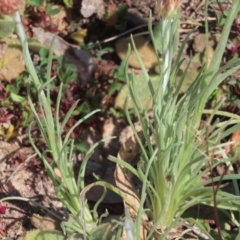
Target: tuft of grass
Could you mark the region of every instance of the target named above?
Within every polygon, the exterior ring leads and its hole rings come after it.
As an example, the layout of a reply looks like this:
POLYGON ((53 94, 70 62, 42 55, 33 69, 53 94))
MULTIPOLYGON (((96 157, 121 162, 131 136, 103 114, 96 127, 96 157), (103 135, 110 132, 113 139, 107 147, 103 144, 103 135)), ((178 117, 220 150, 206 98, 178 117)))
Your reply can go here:
MULTIPOLYGON (((103 139, 95 143, 91 148, 86 151, 81 167, 78 172, 76 179, 74 173, 73 166, 74 140, 70 137, 77 126, 100 110, 93 111, 85 115, 80 119, 65 133, 64 130, 66 125, 76 109, 78 101, 74 102, 70 109, 66 113, 62 121, 60 118, 60 108, 63 90, 63 86, 69 79, 74 77, 74 73, 71 68, 63 69, 63 66, 57 68, 58 76, 61 81, 58 90, 54 114, 52 110, 51 93, 52 88, 56 87, 55 82, 55 77, 51 76, 53 60, 53 48, 51 47, 47 56, 44 52, 46 58, 41 67, 46 69, 45 74, 40 71, 38 74, 30 56, 26 35, 18 11, 12 16, 16 26, 16 31, 21 42, 24 61, 29 74, 27 81, 27 98, 30 109, 35 119, 30 124, 28 132, 30 141, 35 151, 42 160, 46 170, 52 181, 57 196, 69 213, 68 219, 62 219, 62 227, 63 231, 62 235, 66 237, 74 236, 74 239, 88 239, 91 237, 101 235, 104 231, 104 235, 113 234, 110 230, 111 225, 107 224, 100 224, 97 216, 93 215, 84 196, 80 196, 81 191, 85 188, 84 182, 85 170, 87 162, 96 147, 104 141, 103 139), (47 149, 43 152, 38 148, 31 134, 32 128, 37 125, 44 141, 47 149), (37 109, 33 101, 32 92, 37 96, 39 105, 37 109), (49 157, 53 160, 50 164, 49 157)), ((28 199, 17 197, 7 197, 1 201, 14 200, 32 201, 28 199)))
MULTIPOLYGON (((177 37, 179 12, 175 12, 167 16, 162 16, 162 21, 152 30, 151 16, 149 22, 149 30, 157 56, 162 53, 162 61, 158 61, 161 72, 159 76, 158 88, 154 89, 151 77, 147 72, 132 39, 132 44, 142 69, 146 84, 153 102, 153 119, 149 118, 147 108, 142 103, 138 94, 137 83, 134 74, 130 78, 127 71, 130 49, 125 61, 125 75, 128 83, 129 95, 134 106, 134 110, 141 126, 141 133, 137 132, 131 120, 126 101, 126 112, 129 123, 132 127, 137 144, 141 153, 136 169, 132 168, 131 163, 126 159, 108 158, 129 171, 141 181, 142 187, 139 197, 139 208, 136 210, 136 205, 128 201, 128 196, 125 196, 125 205, 130 207, 136 211, 136 215, 131 217, 136 220, 132 232, 136 239, 142 239, 140 233, 143 217, 147 214, 152 224, 145 235, 146 239, 166 239, 179 226, 183 223, 182 216, 190 207, 200 204, 208 205, 227 210, 238 211, 240 206, 239 202, 240 198, 236 182, 239 176, 235 174, 214 177, 203 181, 205 175, 220 163, 230 166, 232 158, 225 155, 223 142, 224 138, 240 127, 240 118, 236 115, 218 111, 219 105, 207 111, 210 117, 203 123, 202 118, 205 111, 205 106, 209 97, 221 82, 240 68, 239 64, 240 60, 232 60, 221 67, 221 60, 224 52, 231 26, 238 12, 240 2, 235 0, 232 5, 211 63, 200 71, 195 80, 185 93, 181 95, 180 90, 186 75, 188 67, 182 74, 180 81, 175 86, 176 76, 182 63, 181 57, 187 37, 179 49, 175 66, 171 67, 177 37), (235 193, 228 193, 222 190, 222 180, 232 181, 235 187, 235 193), (229 120, 220 123, 215 115, 228 116, 229 120)), ((202 228, 200 229, 212 239, 211 235, 202 228)), ((208 30, 206 21, 206 32, 208 30)))

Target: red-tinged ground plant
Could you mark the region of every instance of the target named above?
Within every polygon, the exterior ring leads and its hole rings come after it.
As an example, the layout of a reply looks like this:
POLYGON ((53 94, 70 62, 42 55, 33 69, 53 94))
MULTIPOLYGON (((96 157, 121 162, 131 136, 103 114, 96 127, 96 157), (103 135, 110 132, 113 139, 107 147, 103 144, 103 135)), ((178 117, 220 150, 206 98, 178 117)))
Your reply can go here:
POLYGON ((0 214, 5 214, 7 207, 1 204, 0 205, 0 214))
MULTIPOLYGON (((133 47, 140 63, 146 83, 150 93, 149 100, 152 100, 153 121, 148 117, 148 110, 143 105, 137 92, 135 75, 129 77, 128 68, 128 55, 125 61, 125 68, 129 91, 129 97, 126 103, 126 113, 133 130, 136 141, 136 146, 132 146, 132 150, 140 150, 141 156, 135 170, 124 156, 120 159, 109 157, 112 161, 117 162, 122 172, 129 171, 141 181, 142 187, 139 195, 132 190, 132 197, 117 179, 117 184, 125 194, 125 206, 135 211, 130 211, 132 220, 127 219, 125 228, 128 239, 172 239, 177 228, 187 221, 199 226, 201 230, 210 239, 214 239, 198 222, 191 219, 182 219, 182 215, 191 207, 200 204, 214 206, 224 210, 239 211, 239 203, 238 188, 236 182, 239 176, 234 174, 202 180, 204 176, 220 163, 229 165, 233 159, 226 156, 222 140, 240 127, 240 120, 239 116, 218 110, 218 106, 209 110, 204 110, 209 97, 222 81, 240 68, 239 64, 240 60, 232 60, 221 67, 221 61, 233 21, 237 15, 240 4, 238 0, 233 1, 232 5, 211 63, 200 71, 194 82, 184 94, 179 93, 186 76, 188 67, 184 71, 178 84, 174 81, 183 61, 181 57, 187 38, 177 51, 179 21, 180 1, 174 0, 157 0, 161 20, 152 31, 151 17, 149 23, 149 30, 157 56, 161 55, 158 66, 160 70, 158 88, 154 88, 151 79, 140 58, 133 41, 133 47), (141 133, 137 132, 131 120, 127 107, 129 101, 134 104, 134 109, 141 126, 141 133), (214 186, 220 184, 221 180, 231 180, 235 188, 236 193, 228 193, 221 190, 221 186, 216 192, 214 186), (213 119, 216 114, 228 117, 230 119, 221 123, 213 119), (206 123, 206 127, 200 127, 204 113, 208 113, 210 117, 206 123), (172 67, 173 57, 178 50, 176 61, 172 67), (146 230, 145 236, 141 235, 142 226, 146 230), (148 219, 152 224, 146 224, 146 215, 148 219)), ((207 14, 208 3, 206 2, 205 14, 207 14)), ((181 233, 174 236, 181 238, 181 233)), ((206 19, 206 32, 208 24, 206 19)))

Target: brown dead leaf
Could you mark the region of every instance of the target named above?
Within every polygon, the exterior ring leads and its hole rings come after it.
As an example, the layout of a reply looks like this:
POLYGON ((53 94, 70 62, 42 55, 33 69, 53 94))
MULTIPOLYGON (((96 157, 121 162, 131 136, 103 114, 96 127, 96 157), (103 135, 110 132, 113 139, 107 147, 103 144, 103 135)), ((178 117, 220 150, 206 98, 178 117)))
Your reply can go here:
POLYGON ((6 50, 6 46, 4 51, 4 49, 3 45, 0 46, 2 46, 2 50, 1 54, 4 56, 1 58, 0 59, 0 79, 6 80, 6 81, 10 82, 17 77, 24 71, 25 71, 25 66, 21 50, 14 48, 7 48, 6 50), (5 55, 4 52, 5 51, 5 55))
POLYGON ((51 20, 54 25, 56 26, 58 30, 63 31, 67 28, 68 24, 66 20, 64 19, 67 19, 67 13, 66 8, 62 7, 58 5, 53 5, 52 8, 52 10, 57 9, 59 9, 59 12, 58 13, 51 16, 51 20))
POLYGON ((45 46, 48 50, 50 48, 53 38, 54 40, 53 49, 54 53, 58 56, 60 56, 64 55, 66 58, 67 62, 71 63, 71 64, 75 65, 76 68, 80 78, 83 84, 86 84, 90 79, 94 73, 96 68, 96 63, 90 54, 90 53, 85 50, 79 48, 78 46, 71 44, 68 43, 61 38, 49 32, 47 32, 40 28, 33 28, 33 31, 39 42, 45 46))
POLYGON ((226 153, 232 152, 232 151, 240 145, 240 129, 232 133, 230 140, 230 142, 234 142, 230 145, 227 145, 225 148, 226 153))
POLYGON ((240 145, 240 129, 236 131, 232 134, 231 138, 231 142, 232 140, 234 142, 232 146, 232 148, 234 148, 240 145))
POLYGON ((37 28, 33 27, 32 29, 34 34, 37 38, 40 43, 44 45, 47 49, 49 49, 54 38, 53 50, 54 52, 57 56, 61 56, 64 55, 66 51, 70 48, 77 49, 79 49, 79 47, 75 45, 70 44, 65 41, 61 38, 52 33, 48 32, 41 28, 37 28))
MULTIPOLYGON (((135 189, 134 184, 132 181, 132 175, 128 170, 121 166, 122 165, 117 164, 116 169, 114 174, 117 187, 125 194, 128 200, 128 202, 124 201, 124 206, 129 209, 130 215, 134 220, 137 215, 137 210, 139 209, 140 205, 140 201, 136 187, 135 189), (131 205, 128 204, 131 203, 131 205)), ((135 137, 133 136, 132 136, 124 143, 120 150, 118 154, 118 158, 123 160, 130 164, 131 164, 134 159, 140 151, 140 147, 135 137)), ((142 225, 141 230, 141 239, 145 239, 147 232, 144 226, 145 225, 142 225)), ((143 223, 148 221, 148 218, 146 214, 143 214, 142 219, 143 223)), ((141 131, 138 136, 142 139, 143 139, 143 135, 141 131)), ((124 230, 122 237, 126 237, 126 234, 124 230)))

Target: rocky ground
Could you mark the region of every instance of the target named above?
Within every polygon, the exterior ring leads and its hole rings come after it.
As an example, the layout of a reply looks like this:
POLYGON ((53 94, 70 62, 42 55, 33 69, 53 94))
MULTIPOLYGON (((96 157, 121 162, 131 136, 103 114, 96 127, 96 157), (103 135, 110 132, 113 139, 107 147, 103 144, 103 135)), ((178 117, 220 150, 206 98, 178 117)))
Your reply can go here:
MULTIPOLYGON (((95 72, 95 77, 100 83, 100 90, 92 87, 89 83, 90 79, 86 77, 83 89, 89 88, 94 90, 96 94, 103 90, 106 85, 107 79, 112 77, 112 69, 117 68, 120 63, 119 55, 116 51, 115 46, 116 40, 110 41, 105 41, 111 37, 115 37, 118 41, 120 34, 147 22, 150 9, 153 13, 154 20, 158 19, 155 8, 155 0, 114 0, 110 2, 101 0, 95 1, 84 1, 77 3, 73 10, 70 9, 71 15, 71 22, 84 26, 88 31, 85 37, 86 44, 91 43, 102 42, 104 47, 111 47, 113 51, 97 58, 93 49, 90 53, 96 60, 97 64, 95 72), (128 8, 122 17, 119 12, 114 12, 121 3, 128 8), (110 17, 106 19, 106 12, 110 17), (119 16, 114 16, 114 13, 119 14, 119 16), (120 28, 115 28, 116 24, 120 28)), ((15 125, 17 133, 14 136, 6 137, 6 133, 2 135, 0 143, 0 198, 15 196, 31 199, 58 213, 62 213, 62 205, 55 196, 53 187, 51 181, 47 175, 41 162, 29 143, 26 133, 26 126, 16 127, 16 119, 11 121, 1 122, 0 130, 8 131, 11 124, 15 125)), ((116 156, 122 143, 131 135, 131 129, 128 125, 124 117, 119 117, 108 112, 111 106, 114 106, 115 94, 109 98, 101 102, 103 113, 99 114, 87 127, 81 128, 75 135, 89 147, 93 145, 96 141, 108 136, 116 136, 116 139, 106 142, 97 148, 89 161, 86 173, 86 183, 90 183, 93 181, 92 172, 96 173, 103 179, 114 184, 113 174, 115 165, 106 159, 109 154, 116 156)), ((57 228, 59 224, 48 216, 44 219, 40 218, 46 214, 39 208, 26 201, 14 201, 3 202, 0 207, 0 238, 4 239, 7 238, 16 239, 27 231, 34 228, 41 228, 41 224, 45 224, 45 221, 53 221, 53 228, 57 228)), ((205 0, 182 0, 181 23, 180 37, 182 39, 197 26, 198 28, 190 34, 189 41, 187 48, 192 49, 196 52, 201 50, 202 37, 198 34, 204 34, 204 12, 205 0)), ((121 214, 123 210, 122 199, 110 192, 104 201, 105 206, 114 214, 121 214)), ((211 38, 213 51, 216 44, 220 30, 214 10, 210 6, 209 11, 208 20, 212 34, 211 38)), ((57 27, 62 28, 58 35, 69 44, 77 44, 72 39, 68 38, 69 29, 71 28, 69 24, 63 25, 58 24, 57 27)), ((87 194, 87 198, 91 202, 98 200, 101 194, 101 188, 96 187, 87 194)), ((44 21, 37 25, 33 16, 25 14, 23 19, 29 24, 28 27, 42 27, 44 21)), ((76 167, 80 164, 83 157, 83 154, 76 151, 75 157, 76 167)), ((230 47, 233 41, 239 41, 239 32, 234 28, 232 34, 234 40, 229 42, 230 47)), ((35 12, 43 16, 44 11, 40 6, 35 12)), ((53 32, 53 28, 44 26, 46 31, 53 32)), ((146 26, 136 32, 141 32, 147 30, 146 26)), ((6 109, 0 105, 4 116, 6 109)), ((64 16, 68 16, 69 12, 63 11, 64 16)), ((33 54, 33 57, 38 57, 38 54, 33 54)), ((31 11, 26 8, 26 12, 31 11)), ((211 60, 211 55, 207 57, 211 60)), ((125 35, 129 36, 130 32, 125 35)))

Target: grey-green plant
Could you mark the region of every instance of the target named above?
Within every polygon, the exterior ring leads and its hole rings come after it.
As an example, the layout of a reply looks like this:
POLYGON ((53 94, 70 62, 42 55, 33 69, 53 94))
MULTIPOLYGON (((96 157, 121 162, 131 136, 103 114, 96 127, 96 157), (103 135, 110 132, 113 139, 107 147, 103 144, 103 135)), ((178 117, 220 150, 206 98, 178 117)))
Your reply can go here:
MULTIPOLYGON (((63 82, 60 83, 55 109, 55 115, 52 111, 52 105, 50 96, 51 84, 55 80, 51 76, 51 70, 53 55, 53 49, 51 46, 48 56, 48 60, 46 70, 45 82, 41 82, 31 58, 28 46, 28 40, 18 11, 12 16, 16 27, 16 32, 20 40, 23 52, 23 56, 29 75, 27 81, 28 89, 28 102, 35 118, 29 127, 29 139, 34 149, 43 162, 46 170, 51 179, 57 196, 67 211, 69 216, 65 219, 57 215, 56 217, 60 218, 63 231, 62 233, 57 232, 56 234, 73 239, 107 239, 109 234, 113 234, 113 231, 110 231, 111 227, 109 224, 100 224, 97 215, 92 213, 86 200, 84 195, 80 196, 81 191, 85 188, 84 181, 86 164, 93 152, 95 147, 104 141, 103 139, 95 143, 86 153, 76 178, 74 172, 74 141, 69 137, 77 126, 94 114, 100 110, 96 110, 91 112, 80 119, 74 125, 64 136, 64 129, 67 123, 77 106, 78 102, 77 100, 66 114, 62 122, 60 120, 60 108, 63 86, 63 82), (44 141, 47 149, 43 152, 37 147, 31 133, 32 128, 37 125, 44 141), (38 94, 38 101, 39 107, 38 110, 32 100, 31 92, 33 88, 38 94), (52 163, 49 163, 48 156, 52 157, 52 163)), ((0 201, 15 200, 29 201, 36 205, 40 205, 28 199, 17 197, 8 197, 0 201)), ((38 231, 26 236, 24 239, 34 239, 37 237, 33 234, 37 233, 39 237, 44 236, 45 231, 38 231)), ((43 208, 53 214, 49 209, 43 208)), ((63 240, 63 237, 58 238, 63 240)), ((49 239, 47 237, 42 239, 49 239)), ((47 235, 51 233, 47 232, 47 235)))
MULTIPOLYGON (((149 109, 141 100, 139 85, 137 81, 139 77, 133 74, 129 78, 128 67, 128 55, 124 61, 130 99, 141 127, 144 140, 141 139, 130 117, 128 109, 128 101, 126 101, 125 108, 128 119, 141 150, 141 156, 137 165, 137 169, 133 170, 131 164, 111 156, 109 159, 123 166, 134 174, 142 182, 142 189, 139 195, 141 201, 134 227, 132 231, 136 233, 134 239, 141 239, 140 230, 143 213, 147 214, 152 222, 152 226, 145 239, 168 239, 169 234, 186 220, 182 220, 182 214, 191 207, 200 204, 213 206, 231 211, 240 211, 240 198, 237 184, 238 174, 232 174, 223 176, 213 177, 203 181, 204 176, 220 163, 230 165, 233 158, 227 157, 223 147, 231 143, 223 143, 224 139, 240 127, 240 116, 224 112, 219 110, 219 104, 212 109, 204 110, 209 97, 218 86, 230 75, 239 69, 240 59, 232 60, 221 67, 221 61, 232 24, 238 12, 240 4, 239 0, 234 0, 227 18, 212 60, 209 66, 204 66, 198 74, 195 80, 184 94, 179 93, 185 79, 189 65, 185 70, 177 84, 175 83, 177 74, 183 61, 182 54, 187 38, 184 41, 178 51, 175 66, 171 66, 175 51, 178 28, 179 9, 168 15, 162 15, 162 19, 153 30, 151 16, 149 22, 149 29, 151 37, 157 56, 161 53, 162 59, 159 63, 160 74, 157 89, 153 87, 153 82, 139 56, 133 40, 132 44, 142 69, 146 92, 149 92, 149 97, 152 101, 152 119, 148 116, 149 109), (228 180, 233 182, 235 191, 231 194, 222 190, 221 180, 228 180), (224 116, 230 119, 219 123, 217 115, 224 116), (204 122, 202 118, 204 113, 209 114, 209 118, 204 122), (155 140, 153 145, 152 138, 155 140)), ((209 239, 213 239, 203 227, 199 226, 209 239)), ((206 19, 206 35, 208 35, 208 27, 206 19)), ((205 14, 207 15, 207 0, 205 14)), ((135 207, 128 202, 133 209, 135 207)), ((197 224, 197 220, 193 223, 189 220, 193 224, 197 224)), ((166 5, 168 1, 164 1, 166 5)))

